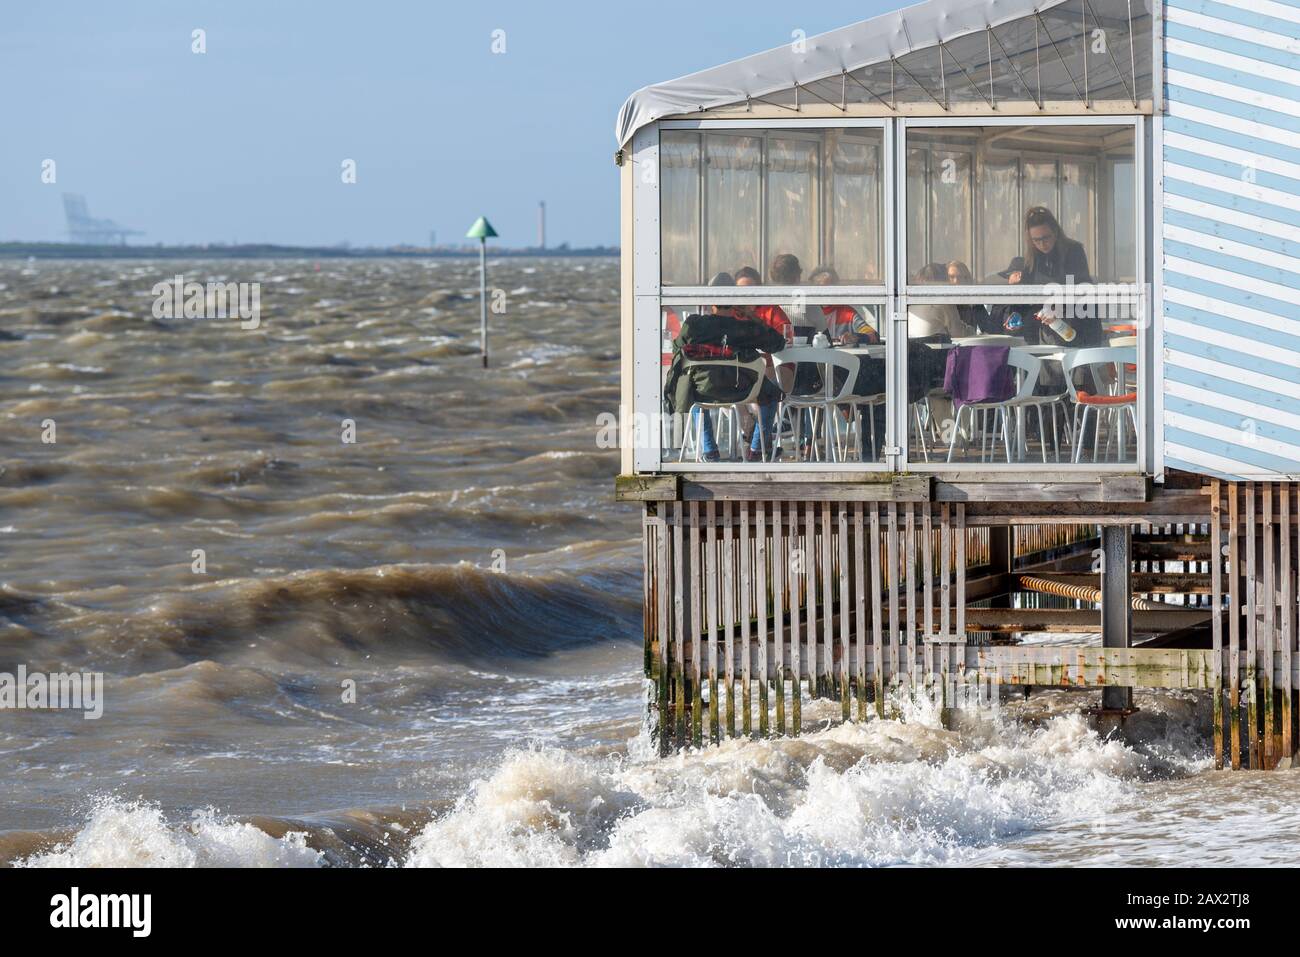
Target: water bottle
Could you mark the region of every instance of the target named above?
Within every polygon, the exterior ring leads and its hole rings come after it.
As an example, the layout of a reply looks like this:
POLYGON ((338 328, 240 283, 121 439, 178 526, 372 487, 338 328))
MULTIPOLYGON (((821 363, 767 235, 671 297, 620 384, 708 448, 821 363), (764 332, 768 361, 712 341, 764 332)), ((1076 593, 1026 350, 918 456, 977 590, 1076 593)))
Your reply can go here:
POLYGON ((1045 318, 1045 323, 1063 342, 1068 343, 1073 341, 1077 334, 1073 327, 1063 319, 1055 315, 1054 311, 1050 309, 1038 315, 1045 318))

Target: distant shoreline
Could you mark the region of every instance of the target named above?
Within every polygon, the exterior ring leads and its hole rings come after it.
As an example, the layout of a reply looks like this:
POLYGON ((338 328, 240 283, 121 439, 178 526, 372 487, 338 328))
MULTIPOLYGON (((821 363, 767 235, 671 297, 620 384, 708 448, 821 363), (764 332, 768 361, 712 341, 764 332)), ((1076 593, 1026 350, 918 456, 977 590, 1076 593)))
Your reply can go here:
MULTIPOLYGON (((478 256, 478 248, 426 248, 398 246, 385 248, 365 247, 361 248, 290 246, 267 244, 168 246, 9 242, 0 244, 0 259, 203 259, 370 259, 377 258, 464 259, 478 256)), ((615 257, 621 251, 616 247, 571 248, 567 247, 514 249, 489 246, 489 255, 495 258, 527 258, 550 257, 584 258, 615 257)))

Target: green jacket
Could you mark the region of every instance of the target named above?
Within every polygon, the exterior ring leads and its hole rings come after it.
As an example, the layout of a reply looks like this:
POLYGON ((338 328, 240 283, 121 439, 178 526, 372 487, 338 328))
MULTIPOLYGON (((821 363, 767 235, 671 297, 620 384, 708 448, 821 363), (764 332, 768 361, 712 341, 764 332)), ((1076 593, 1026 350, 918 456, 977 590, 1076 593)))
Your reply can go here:
MULTIPOLYGON (((723 359, 751 362, 759 358, 761 352, 777 352, 786 346, 783 335, 760 321, 721 315, 697 315, 687 316, 678 337, 673 341, 673 357, 664 386, 664 398, 669 412, 687 412, 695 402, 727 403, 740 401, 748 397, 753 387, 755 373, 749 370, 716 366, 687 368, 687 360, 708 361, 723 359)), ((758 397, 760 404, 778 401, 782 394, 774 382, 765 378, 758 397)))

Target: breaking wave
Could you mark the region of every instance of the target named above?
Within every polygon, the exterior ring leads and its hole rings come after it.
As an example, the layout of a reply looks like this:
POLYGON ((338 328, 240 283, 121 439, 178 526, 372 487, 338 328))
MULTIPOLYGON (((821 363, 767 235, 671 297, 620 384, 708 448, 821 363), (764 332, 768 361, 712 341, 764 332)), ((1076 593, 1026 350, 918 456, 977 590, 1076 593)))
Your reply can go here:
POLYGON ((69 840, 15 861, 18 867, 131 867, 135 868, 252 867, 319 867, 323 862, 323 853, 308 847, 306 832, 290 832, 277 839, 255 825, 227 818, 210 809, 195 812, 187 823, 168 822, 159 806, 140 801, 128 802, 105 796, 94 802, 81 829, 69 840))

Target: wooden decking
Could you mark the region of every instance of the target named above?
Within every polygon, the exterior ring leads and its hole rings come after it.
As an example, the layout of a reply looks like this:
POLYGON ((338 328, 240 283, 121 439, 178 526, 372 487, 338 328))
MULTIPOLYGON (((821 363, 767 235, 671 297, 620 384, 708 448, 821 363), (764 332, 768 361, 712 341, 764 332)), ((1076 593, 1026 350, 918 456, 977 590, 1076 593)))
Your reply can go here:
POLYGON ((837 483, 821 498, 812 486, 768 488, 771 498, 748 499, 716 483, 707 495, 676 480, 633 496, 644 502, 646 675, 656 683, 654 718, 662 748, 697 746, 739 735, 799 734, 808 698, 835 699, 845 721, 885 714, 897 696, 931 695, 946 708, 971 700, 995 700, 1002 687, 1092 689, 1194 689, 1215 696, 1215 747, 1219 763, 1257 768, 1289 764, 1296 743, 1294 690, 1300 687, 1295 580, 1296 486, 1200 484, 1155 494, 1150 502, 998 502, 965 493, 956 501, 882 498, 846 499, 837 483), (1099 529, 1104 525, 1132 529, 1126 572, 1136 608, 1105 625, 1100 601, 1040 593, 1070 586, 1096 599, 1102 580, 1099 529), (1032 635, 1048 635, 1048 642, 1019 643, 1032 635), (1114 621, 1128 624, 1117 642, 1114 621), (1027 574, 1037 592, 1022 591, 1027 574))

